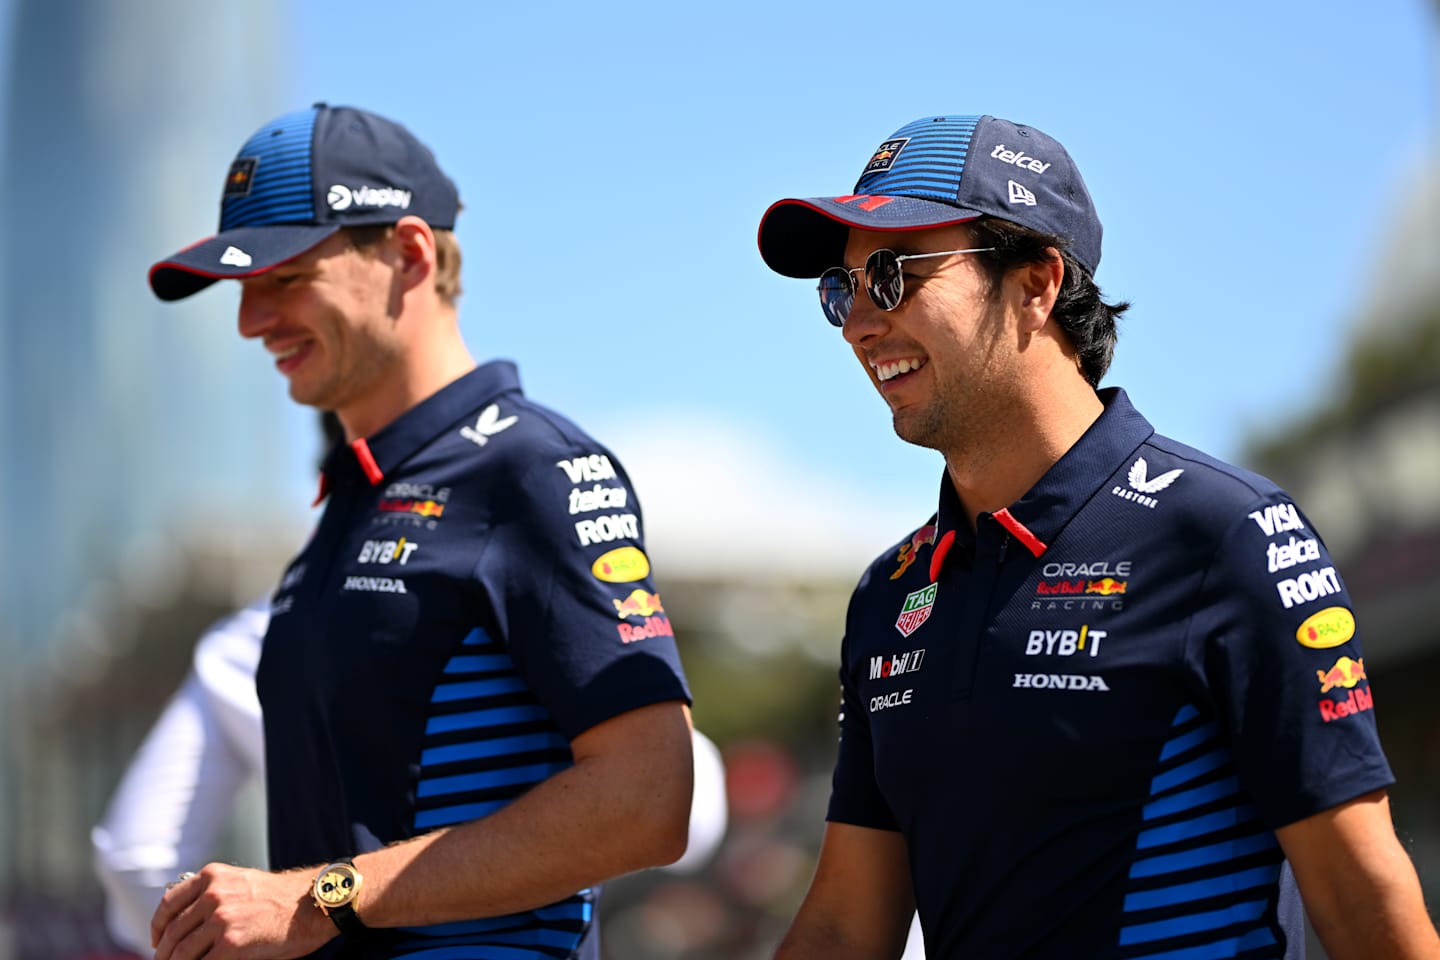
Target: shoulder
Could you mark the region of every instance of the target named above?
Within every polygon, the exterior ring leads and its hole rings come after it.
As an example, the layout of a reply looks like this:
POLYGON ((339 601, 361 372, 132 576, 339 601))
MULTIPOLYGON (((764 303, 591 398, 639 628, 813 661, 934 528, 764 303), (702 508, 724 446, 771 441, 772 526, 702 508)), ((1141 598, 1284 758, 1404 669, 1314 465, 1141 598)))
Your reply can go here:
POLYGON ((551 475, 560 482, 605 481, 615 479, 622 471, 614 454, 604 445, 560 413, 515 391, 476 406, 457 424, 436 438, 431 448, 438 457, 464 464, 468 474, 493 482, 497 478, 519 484, 541 482, 551 475))
POLYGON ((1268 478, 1164 436, 1153 433, 1115 475, 1110 493, 1151 508, 1156 518, 1162 518, 1173 532, 1204 542, 1221 538, 1241 521, 1272 506, 1281 511, 1295 508, 1287 493, 1268 478))
POLYGON ((861 576, 854 593, 855 600, 878 591, 887 593, 897 589, 912 590, 931 583, 930 566, 937 537, 937 517, 933 514, 923 523, 916 527, 876 557, 861 576))

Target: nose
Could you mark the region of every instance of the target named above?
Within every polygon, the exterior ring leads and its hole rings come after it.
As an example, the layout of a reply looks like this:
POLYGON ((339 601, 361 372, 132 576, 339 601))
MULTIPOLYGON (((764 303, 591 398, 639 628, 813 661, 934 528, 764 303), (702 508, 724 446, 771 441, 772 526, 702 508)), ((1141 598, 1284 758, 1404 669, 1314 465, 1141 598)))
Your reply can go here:
POLYGON ((879 337, 889 329, 889 314, 878 308, 862 288, 855 298, 850 312, 841 329, 843 337, 853 346, 861 346, 879 337))
POLYGON ((251 284, 242 283, 240 303, 238 313, 238 328, 241 336, 247 338, 263 337, 275 324, 278 316, 274 310, 268 298, 251 284))

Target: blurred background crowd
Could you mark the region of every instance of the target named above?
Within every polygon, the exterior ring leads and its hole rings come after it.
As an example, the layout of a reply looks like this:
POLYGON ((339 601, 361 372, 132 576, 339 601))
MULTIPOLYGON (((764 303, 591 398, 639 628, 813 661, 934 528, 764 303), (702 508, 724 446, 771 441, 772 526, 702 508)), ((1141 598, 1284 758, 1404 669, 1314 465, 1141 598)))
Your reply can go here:
MULTIPOLYGON (((265 118, 319 99, 355 104, 400 119, 435 149, 467 205, 459 231, 467 258, 461 320, 477 356, 517 358, 530 394, 574 414, 624 459, 641 496, 656 573, 695 695, 695 719, 725 756, 731 822, 717 855, 693 873, 631 876, 611 885, 602 915, 607 955, 628 960, 768 957, 809 881, 821 830, 835 740, 838 647, 847 595, 867 561, 931 513, 940 461, 895 441, 880 403, 816 309, 809 288, 770 276, 752 246, 760 213, 778 197, 845 192, 878 139, 926 111, 986 110, 1051 131, 1077 155, 1107 226, 1106 294, 1135 301, 1112 374, 1164 432, 1270 475, 1292 493, 1323 533, 1356 602, 1380 730, 1397 777, 1393 811, 1433 908, 1440 903, 1440 208, 1437 106, 1440 8, 1431 0, 1213 5, 1195 14, 1127 4, 910 5, 879 24, 866 4, 620 6, 603 14, 557 2, 501 12, 482 4, 255 0, 221 7, 182 0, 10 0, 1 3, 0 240, 0 960, 95 960, 125 956, 107 937, 89 837, 128 759, 188 667, 194 640, 209 622, 266 592, 307 533, 319 439, 312 414, 293 408, 259 350, 234 335, 234 293, 214 291, 181 308, 153 303, 143 281, 150 261, 214 229, 221 178, 236 148, 265 118)), ((243 795, 214 857, 263 863, 262 797, 243 795)))

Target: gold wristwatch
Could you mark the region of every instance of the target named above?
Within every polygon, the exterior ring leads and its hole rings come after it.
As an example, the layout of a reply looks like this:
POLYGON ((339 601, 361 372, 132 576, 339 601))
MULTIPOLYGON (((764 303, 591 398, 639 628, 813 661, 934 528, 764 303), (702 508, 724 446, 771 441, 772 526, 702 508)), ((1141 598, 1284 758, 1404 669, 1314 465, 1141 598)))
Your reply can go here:
POLYGON ((313 881, 312 896, 315 904, 337 927, 342 933, 353 936, 363 934, 368 929, 361 921, 356 912, 356 906, 363 879, 351 859, 346 858, 328 864, 321 869, 313 881))

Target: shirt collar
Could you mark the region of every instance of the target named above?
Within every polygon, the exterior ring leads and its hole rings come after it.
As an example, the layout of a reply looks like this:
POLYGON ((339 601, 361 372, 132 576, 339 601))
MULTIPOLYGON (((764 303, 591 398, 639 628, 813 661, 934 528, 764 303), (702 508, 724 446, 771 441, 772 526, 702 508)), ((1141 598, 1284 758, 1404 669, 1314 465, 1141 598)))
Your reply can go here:
MULTIPOLYGON (((1035 556, 1041 556, 1085 503, 1091 499, 1114 472, 1155 432, 1153 426, 1133 407, 1123 389, 1114 387, 1098 391, 1104 407, 1101 415, 1080 438, 1021 499, 990 516, 1035 556)), ((931 573, 937 575, 948 554, 958 551, 971 556, 977 539, 965 516, 964 509, 947 475, 942 477, 937 523, 937 544, 931 573), (947 538, 952 543, 943 551, 939 547, 947 538)))
POLYGON ((459 422, 481 405, 493 401, 503 394, 522 391, 515 364, 508 361, 493 361, 479 366, 412 407, 371 436, 336 445, 324 460, 317 504, 336 486, 347 484, 376 485, 443 431, 459 422))

